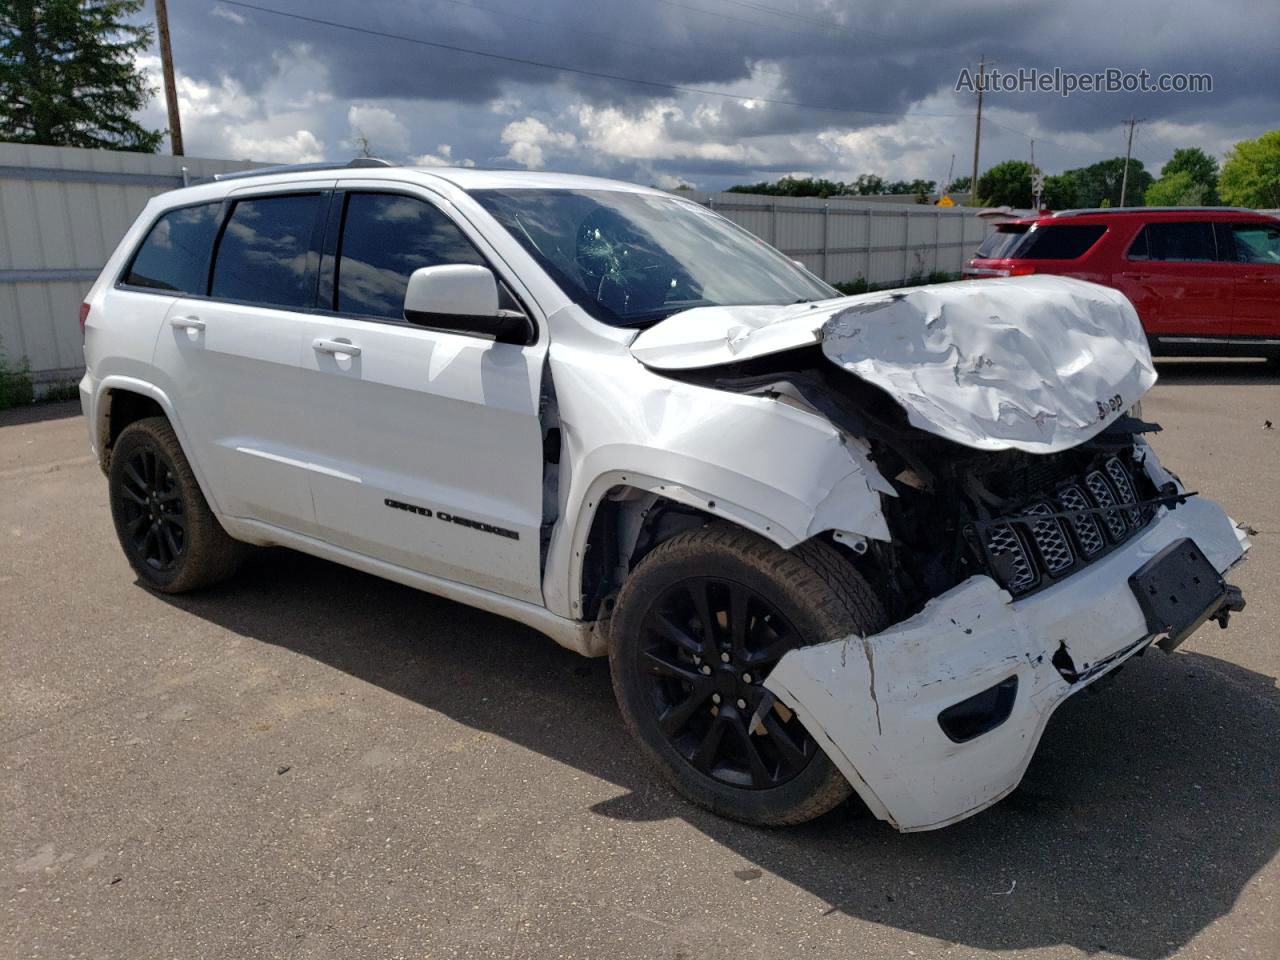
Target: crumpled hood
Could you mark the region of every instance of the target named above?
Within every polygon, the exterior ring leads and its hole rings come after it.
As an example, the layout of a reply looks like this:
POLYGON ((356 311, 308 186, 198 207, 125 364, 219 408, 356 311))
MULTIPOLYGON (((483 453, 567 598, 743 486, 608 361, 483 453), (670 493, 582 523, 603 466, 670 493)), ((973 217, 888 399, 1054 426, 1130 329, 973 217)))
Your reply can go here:
POLYGON ((1129 409, 1157 381, 1145 335, 1133 305, 1115 289, 1070 278, 1034 275, 1025 277, 976 280, 903 289, 800 305, 697 308, 674 315, 637 336, 629 349, 640 362, 655 370, 682 370, 720 366, 820 342, 828 360, 888 392, 906 411, 912 425, 979 450, 1019 449, 1041 454, 1066 449, 1088 440, 1129 409))

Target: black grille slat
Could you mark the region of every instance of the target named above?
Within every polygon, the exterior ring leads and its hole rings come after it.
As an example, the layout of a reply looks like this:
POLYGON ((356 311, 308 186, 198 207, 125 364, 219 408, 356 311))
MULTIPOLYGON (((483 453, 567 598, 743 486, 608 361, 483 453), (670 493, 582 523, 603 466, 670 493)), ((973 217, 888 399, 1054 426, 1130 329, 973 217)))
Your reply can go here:
POLYGON ((1038 579, 1036 569, 1018 532, 1009 524, 995 524, 987 530, 987 549, 1005 587, 1014 595, 1024 592, 1034 586, 1038 579))
MULTIPOLYGON (((1117 495, 1118 501, 1122 504, 1135 504, 1138 499, 1134 491, 1133 485, 1128 473, 1117 457, 1111 457, 1104 465, 1107 474, 1117 495)), ((1142 511, 1135 507, 1124 511, 1126 519, 1131 527, 1135 529, 1143 525, 1142 511)))
POLYGON ((1080 549, 1085 557, 1092 557, 1104 549, 1106 545, 1105 537, 1094 515, 1087 512, 1092 506, 1080 487, 1073 484, 1058 492, 1058 501, 1066 511, 1081 511, 1071 522, 1080 549))
POLYGON ((1045 517, 1030 524, 1031 533, 1046 569, 1051 575, 1059 575, 1074 564, 1075 558, 1065 529, 1061 521, 1052 515, 1057 511, 1047 502, 1039 502, 1026 509, 1027 514, 1045 517))
MULTIPOLYGON (((1096 506, 1103 508, 1110 508, 1116 506, 1116 497, 1102 471, 1093 471, 1085 476, 1085 485, 1096 506)), ((1107 509, 1102 516, 1113 540, 1118 542, 1125 537, 1127 530, 1126 520, 1118 509, 1107 509)))

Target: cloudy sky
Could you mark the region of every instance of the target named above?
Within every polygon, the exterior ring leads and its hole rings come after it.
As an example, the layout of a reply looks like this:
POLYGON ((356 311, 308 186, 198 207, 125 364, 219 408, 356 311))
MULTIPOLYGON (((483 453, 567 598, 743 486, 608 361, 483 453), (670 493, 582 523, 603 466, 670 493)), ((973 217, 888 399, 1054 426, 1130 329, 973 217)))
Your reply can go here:
MULTIPOLYGON (((1124 153, 1124 117, 1141 117, 1133 153, 1156 170, 1176 147, 1197 145, 1220 157, 1234 141, 1280 126, 1280 5, 1271 0, 1087 0, 1011 3, 1006 0, 954 0, 937 8, 847 0, 255 0, 252 6, 214 0, 170 0, 169 9, 187 154, 284 162, 349 158, 367 141, 371 153, 393 160, 572 171, 612 176, 670 187, 686 183, 706 190, 794 173, 849 179, 868 171, 893 179, 946 179, 953 156, 956 177, 972 165, 974 95, 954 90, 959 73, 984 55, 1001 69, 1207 73, 1213 77, 1213 93, 1121 94, 990 93, 984 111, 982 166, 1028 155, 1033 137, 1038 165, 1052 173, 1124 153)), ((163 99, 156 98, 143 120, 164 127, 163 99)), ((159 59, 141 59, 159 87, 159 59)))

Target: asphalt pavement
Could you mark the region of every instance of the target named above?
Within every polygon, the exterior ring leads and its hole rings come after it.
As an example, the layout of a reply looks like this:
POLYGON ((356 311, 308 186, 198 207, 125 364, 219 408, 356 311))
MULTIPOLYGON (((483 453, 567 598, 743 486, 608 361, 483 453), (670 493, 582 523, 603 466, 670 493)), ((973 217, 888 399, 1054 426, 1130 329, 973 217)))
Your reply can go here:
POLYGON ((1172 655, 1151 650, 1101 691, 1072 698, 1054 716, 1022 787, 1000 805, 942 832, 902 836, 851 806, 801 828, 763 831, 720 820, 675 797, 638 757, 615 711, 605 661, 581 659, 523 626, 283 549, 262 551, 233 582, 196 594, 164 599, 138 586, 114 539, 105 493, 76 405, 48 405, 0 413, 0 958, 463 958, 508 957, 700 958, 1280 957, 1280 378, 1255 363, 1162 362, 1160 383, 1144 403, 1144 416, 1164 424, 1155 446, 1182 479, 1257 530, 1250 559, 1234 576, 1249 604, 1225 632, 1210 623, 1172 655))

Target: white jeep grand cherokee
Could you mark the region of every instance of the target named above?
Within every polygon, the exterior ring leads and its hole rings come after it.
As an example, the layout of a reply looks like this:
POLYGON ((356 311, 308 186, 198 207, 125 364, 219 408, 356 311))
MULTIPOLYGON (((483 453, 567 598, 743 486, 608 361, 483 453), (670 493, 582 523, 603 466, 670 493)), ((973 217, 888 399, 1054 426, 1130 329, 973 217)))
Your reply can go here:
POLYGON ((855 791, 876 815, 904 831, 941 827, 992 804, 1016 786, 1055 707, 1154 642, 1170 649, 1211 616, 1221 623, 1244 602, 1221 575, 1242 558, 1248 542, 1217 504, 1190 493, 1158 463, 1133 408, 1156 379, 1139 319, 1124 296, 1105 287, 1054 277, 983 280, 847 297, 707 208, 653 189, 571 175, 404 168, 368 163, 239 173, 154 198, 118 247, 81 308, 87 371, 80 388, 92 444, 109 479, 111 509, 123 549, 144 586, 174 593, 229 577, 249 544, 281 544, 513 618, 586 655, 609 655, 619 707, 642 750, 686 796, 723 815, 758 824, 791 824, 823 814, 855 791))

